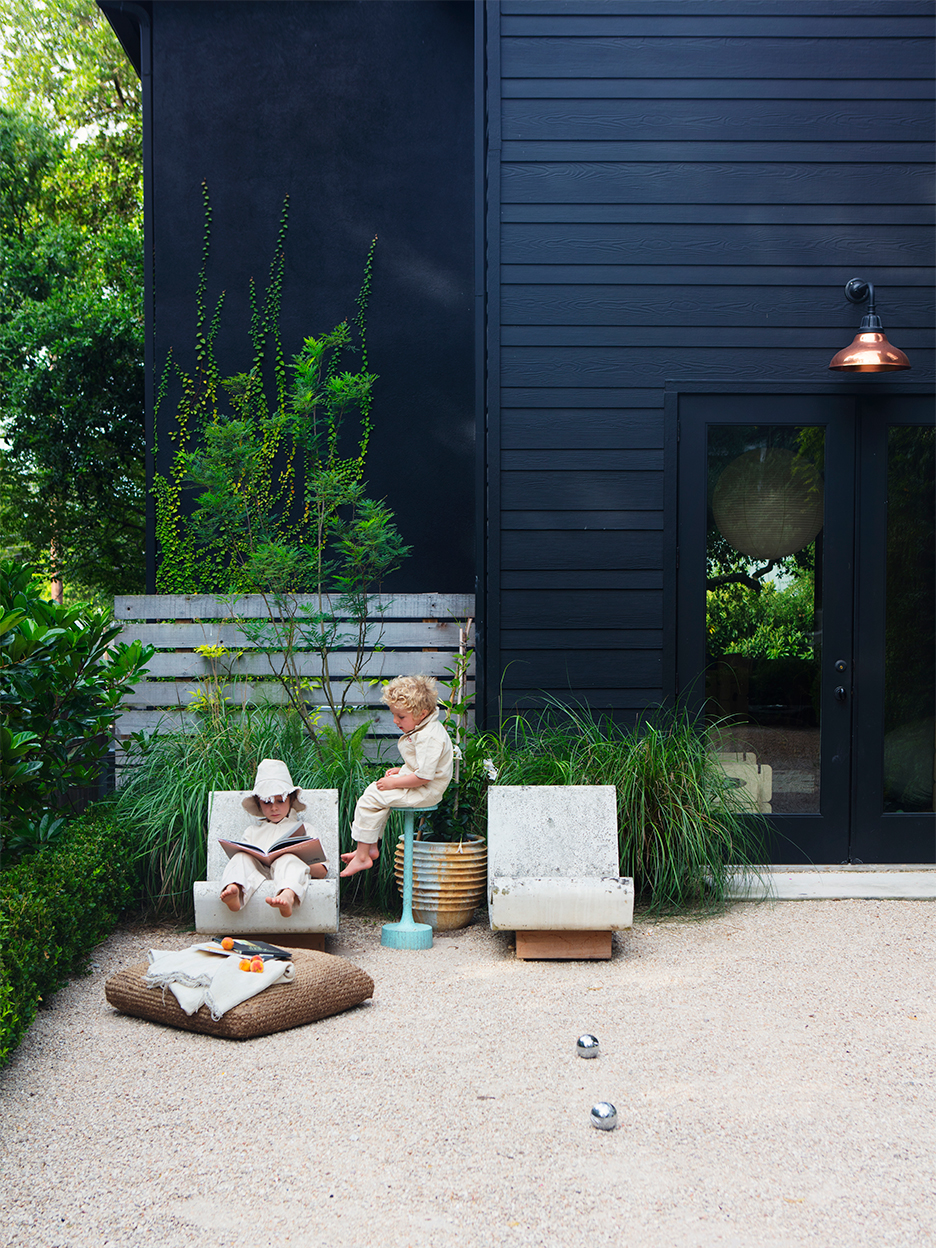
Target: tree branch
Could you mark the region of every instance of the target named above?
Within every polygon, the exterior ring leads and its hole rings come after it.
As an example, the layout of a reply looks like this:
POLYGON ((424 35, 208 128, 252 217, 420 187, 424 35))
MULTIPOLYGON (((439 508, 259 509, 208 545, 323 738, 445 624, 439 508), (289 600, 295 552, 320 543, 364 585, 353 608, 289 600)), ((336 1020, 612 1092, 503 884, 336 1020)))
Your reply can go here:
POLYGON ((766 566, 751 574, 737 572, 706 579, 706 589, 712 589, 728 584, 737 583, 745 585, 757 594, 761 593, 762 585, 761 580, 776 566, 776 560, 771 560, 766 566))

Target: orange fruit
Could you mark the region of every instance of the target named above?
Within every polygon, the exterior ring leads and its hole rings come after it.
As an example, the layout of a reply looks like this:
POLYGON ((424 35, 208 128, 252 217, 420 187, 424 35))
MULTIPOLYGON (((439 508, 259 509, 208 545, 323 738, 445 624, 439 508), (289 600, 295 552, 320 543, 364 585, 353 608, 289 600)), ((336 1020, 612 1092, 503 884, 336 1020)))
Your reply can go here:
POLYGON ((256 960, 251 963, 251 971, 258 973, 262 973, 264 969, 264 964, 262 960, 256 960))
POLYGON ((249 960, 244 958, 239 961, 239 969, 242 971, 251 971, 251 964, 249 960))
POLYGON ((221 942, 221 946, 224 950, 229 951, 233 949, 234 945, 233 939, 229 937, 224 937, 221 942))

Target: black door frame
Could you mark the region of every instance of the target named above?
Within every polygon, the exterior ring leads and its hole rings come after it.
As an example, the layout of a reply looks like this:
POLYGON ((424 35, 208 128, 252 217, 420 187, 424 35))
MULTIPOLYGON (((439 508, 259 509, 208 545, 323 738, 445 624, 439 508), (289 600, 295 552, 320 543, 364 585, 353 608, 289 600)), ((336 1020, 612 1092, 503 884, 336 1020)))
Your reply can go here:
MULTIPOLYGON (((898 412, 891 422, 886 412, 887 398, 909 397, 906 392, 881 395, 871 420, 864 418, 857 471, 864 488, 856 524, 856 542, 862 553, 862 566, 858 568, 855 592, 855 615, 862 622, 857 654, 864 669, 856 683, 854 713, 862 724, 885 724, 885 695, 883 664, 886 629, 886 596, 881 590, 887 571, 887 520, 888 430, 895 425, 930 427, 933 422, 933 403, 921 403, 918 413, 898 412), (877 671, 868 673, 869 662, 880 665, 877 671), (868 498, 868 483, 873 483, 875 496, 868 498), (876 516, 884 516, 885 524, 875 524, 876 516)), ((870 733, 857 733, 853 743, 853 768, 861 779, 865 800, 857 803, 852 816, 851 857, 855 862, 892 862, 891 846, 895 839, 907 849, 900 861, 919 863, 936 861, 936 815, 883 812, 883 775, 870 733)), ((864 416, 861 399, 857 400, 859 420, 864 416)))
MULTIPOLYGON (((668 643, 672 654, 673 692, 689 704, 701 704, 697 678, 704 668, 703 633, 696 629, 700 571, 689 558, 680 560, 679 541, 680 525, 687 520, 680 507, 699 503, 692 489, 685 500, 680 495, 680 471, 691 475, 694 466, 679 460, 686 398, 706 396, 749 396, 755 400, 799 395, 819 398, 828 413, 834 411, 828 401, 841 396, 855 412, 864 400, 933 395, 932 386, 875 379, 858 383, 807 383, 667 382, 665 394, 667 496, 664 522, 669 576, 665 587, 666 618, 673 621, 668 643), (690 672, 697 688, 686 688, 690 672)), ((776 862, 894 861, 886 855, 886 819, 900 819, 915 854, 906 861, 936 862, 936 837, 933 816, 869 816, 837 824, 829 812, 851 809, 852 766, 873 767, 871 744, 852 732, 859 705, 837 703, 832 690, 840 680, 833 671, 835 656, 824 649, 822 670, 823 746, 823 815, 771 816, 771 859, 776 862), (793 847, 800 840, 804 849, 793 847)), ((856 475, 849 462, 839 475, 838 488, 843 497, 830 496, 827 515, 837 520, 831 535, 840 572, 857 591, 847 602, 827 604, 823 632, 848 642, 848 660, 858 652, 858 639, 851 636, 852 621, 874 592, 865 579, 857 577, 853 566, 855 543, 844 529, 843 495, 856 488, 856 475)), ((861 517, 864 566, 870 561, 883 569, 884 526, 879 522, 883 509, 883 494, 878 508, 861 517)), ((860 644, 866 647, 883 628, 883 610, 872 614, 871 635, 862 636, 860 644)), ((859 453, 865 457, 882 454, 884 427, 878 447, 864 438, 859 453)), ((841 411, 829 426, 842 441, 841 411)), ((695 430, 687 440, 697 452, 695 430)), ((770 423, 770 416, 765 416, 750 423, 770 423)), ((852 455, 849 447, 838 448, 846 455, 852 455)))

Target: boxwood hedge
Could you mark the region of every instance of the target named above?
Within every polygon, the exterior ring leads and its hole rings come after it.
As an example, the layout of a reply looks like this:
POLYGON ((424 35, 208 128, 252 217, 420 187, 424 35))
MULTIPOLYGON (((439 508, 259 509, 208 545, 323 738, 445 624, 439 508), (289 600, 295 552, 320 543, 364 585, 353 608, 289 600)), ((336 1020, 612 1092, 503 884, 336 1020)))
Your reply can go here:
POLYGON ((0 1066, 5 1065, 36 1015, 39 1003, 86 967, 92 949, 112 932, 122 912, 136 901, 138 894, 138 873, 123 832, 110 806, 93 808, 72 823, 63 837, 0 873, 0 1066))

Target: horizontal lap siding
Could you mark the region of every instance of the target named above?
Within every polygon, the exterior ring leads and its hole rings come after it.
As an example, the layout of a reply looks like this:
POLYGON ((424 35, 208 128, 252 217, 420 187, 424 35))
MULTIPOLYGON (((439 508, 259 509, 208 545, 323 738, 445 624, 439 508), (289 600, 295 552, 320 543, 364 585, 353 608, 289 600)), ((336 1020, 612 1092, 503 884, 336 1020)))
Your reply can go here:
POLYGON ((489 715, 501 693, 507 706, 534 707, 545 693, 629 716, 672 691, 667 588, 676 553, 665 545, 663 393, 667 380, 829 380, 828 359, 852 337, 858 322, 841 289, 852 275, 872 279, 890 337, 912 355, 914 381, 932 378, 932 12, 927 0, 854 0, 846 6, 775 0, 507 0, 489 6, 488 304, 489 414, 486 686, 489 715))

